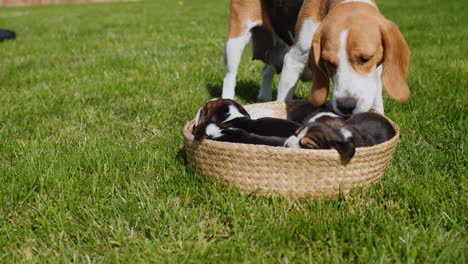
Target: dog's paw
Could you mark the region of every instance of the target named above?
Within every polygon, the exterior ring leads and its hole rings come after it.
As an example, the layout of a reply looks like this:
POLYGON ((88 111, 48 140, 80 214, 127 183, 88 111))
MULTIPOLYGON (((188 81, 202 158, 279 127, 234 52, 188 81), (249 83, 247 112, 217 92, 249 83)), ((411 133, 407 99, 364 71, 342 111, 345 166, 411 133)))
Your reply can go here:
POLYGON ((205 139, 209 139, 213 140, 224 141, 229 138, 234 137, 239 133, 239 129, 231 128, 218 123, 212 122, 204 122, 194 128, 194 135, 196 141, 201 141, 205 139))
POLYGON ((209 139, 216 138, 222 136, 222 130, 216 123, 212 122, 202 122, 195 126, 194 127, 192 133, 194 135, 194 139, 197 141, 203 141, 203 140, 208 138, 209 139))
POLYGON ((206 128, 205 133, 209 139, 215 139, 220 138, 226 135, 225 131, 226 129, 227 128, 223 128, 218 125, 214 123, 211 123, 206 126, 206 128))

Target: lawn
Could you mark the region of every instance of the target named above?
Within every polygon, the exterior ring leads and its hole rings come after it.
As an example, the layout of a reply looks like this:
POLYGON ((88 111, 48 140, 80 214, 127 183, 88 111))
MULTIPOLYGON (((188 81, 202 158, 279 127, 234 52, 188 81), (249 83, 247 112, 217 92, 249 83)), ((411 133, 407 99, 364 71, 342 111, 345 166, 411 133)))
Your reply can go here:
MULTIPOLYGON (((0 27, 16 30, 17 40, 0 42, 0 263, 34 262, 122 263, 143 262, 200 262, 295 263, 299 262, 416 263, 467 263, 467 173, 468 31, 467 0, 380 0, 378 5, 385 16, 398 24, 413 52, 409 78, 412 95, 408 103, 398 103, 385 96, 386 113, 400 125, 402 134, 394 159, 383 179, 370 189, 358 191, 346 198, 316 201, 242 195, 231 188, 224 188, 196 173, 186 164, 181 130, 185 122, 191 119, 205 100, 220 95, 224 72, 222 54, 227 30, 228 0, 161 1, 69 5, 0 9, 0 27)), ((253 103, 260 84, 261 65, 245 55, 238 76, 237 99, 242 103, 253 103)), ((311 84, 301 84, 296 92, 297 98, 306 98, 311 84)))

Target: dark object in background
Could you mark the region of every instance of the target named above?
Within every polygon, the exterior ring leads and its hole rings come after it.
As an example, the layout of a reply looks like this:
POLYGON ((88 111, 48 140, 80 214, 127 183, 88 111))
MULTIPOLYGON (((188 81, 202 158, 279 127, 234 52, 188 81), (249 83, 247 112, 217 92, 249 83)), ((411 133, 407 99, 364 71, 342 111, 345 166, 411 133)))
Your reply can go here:
POLYGON ((16 33, 13 31, 8 30, 0 29, 0 41, 11 39, 14 39, 16 37, 16 33))

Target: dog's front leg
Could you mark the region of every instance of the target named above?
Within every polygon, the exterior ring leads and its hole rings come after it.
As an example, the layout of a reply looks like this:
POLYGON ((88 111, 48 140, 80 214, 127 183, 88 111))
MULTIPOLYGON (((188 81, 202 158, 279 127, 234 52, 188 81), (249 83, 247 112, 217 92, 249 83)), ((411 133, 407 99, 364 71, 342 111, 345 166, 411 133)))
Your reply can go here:
POLYGON ((245 46, 247 45, 251 38, 250 27, 242 35, 236 38, 232 38, 228 39, 224 52, 224 63, 226 70, 226 74, 223 83, 222 98, 234 99, 235 93, 236 78, 238 69, 245 46))
POLYGON ((271 101, 272 99, 272 86, 274 77, 276 73, 276 72, 273 66, 266 64, 265 64, 262 70, 262 81, 261 88, 258 95, 258 99, 264 101, 271 101))
POLYGON ((277 100, 280 101, 291 100, 293 97, 296 84, 306 65, 308 60, 308 56, 311 46, 313 37, 320 23, 315 23, 310 19, 305 19, 297 23, 301 23, 296 33, 296 39, 294 44, 285 56, 281 75, 278 88, 278 96, 277 100))
POLYGON ((372 108, 373 109, 378 112, 382 114, 384 114, 384 110, 382 90, 382 71, 383 69, 381 64, 380 66, 378 66, 376 70, 377 74, 377 81, 376 94, 372 108))
POLYGON ((301 72, 302 72, 307 61, 307 55, 304 55, 304 51, 302 50, 296 45, 291 47, 291 48, 285 56, 281 75, 278 88, 278 95, 277 100, 282 101, 291 100, 294 94, 294 91, 301 72))

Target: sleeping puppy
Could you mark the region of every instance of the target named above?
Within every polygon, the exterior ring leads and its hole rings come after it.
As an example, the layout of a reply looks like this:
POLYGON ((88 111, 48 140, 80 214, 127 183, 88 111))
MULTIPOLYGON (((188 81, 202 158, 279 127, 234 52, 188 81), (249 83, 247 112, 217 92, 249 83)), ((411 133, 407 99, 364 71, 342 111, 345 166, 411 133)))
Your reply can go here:
POLYGON ((213 122, 207 121, 209 122, 204 122, 195 127, 193 131, 194 137, 195 140, 200 142, 205 139, 227 142, 235 143, 254 144, 258 145, 279 146, 283 146, 287 138, 288 137, 265 136, 257 135, 253 133, 246 132, 245 130, 238 128, 229 127, 225 125, 213 122))
POLYGON ((396 132, 393 126, 386 118, 379 114, 368 112, 356 114, 346 121, 345 126, 342 127, 340 131, 344 136, 346 140, 350 140, 354 143, 355 147, 366 147, 376 145, 384 142, 389 140, 395 136, 396 132))
POLYGON ((238 128, 244 130, 245 132, 252 133, 262 136, 267 136, 288 137, 294 133, 301 126, 299 123, 283 119, 266 117, 257 119, 251 119, 247 111, 239 104, 233 100, 229 99, 220 99, 216 98, 208 101, 205 104, 197 113, 195 119, 194 128, 205 122, 211 122, 233 128, 238 128))
POLYGON ((295 134, 287 139, 284 146, 292 148, 323 149, 335 148, 339 152, 342 157, 350 159, 354 156, 356 147, 363 147, 372 146, 387 141, 395 136, 396 131, 387 119, 380 115, 375 113, 366 112, 353 115, 349 120, 345 121, 343 126, 339 127, 334 127, 322 122, 311 122, 298 129, 295 134))

